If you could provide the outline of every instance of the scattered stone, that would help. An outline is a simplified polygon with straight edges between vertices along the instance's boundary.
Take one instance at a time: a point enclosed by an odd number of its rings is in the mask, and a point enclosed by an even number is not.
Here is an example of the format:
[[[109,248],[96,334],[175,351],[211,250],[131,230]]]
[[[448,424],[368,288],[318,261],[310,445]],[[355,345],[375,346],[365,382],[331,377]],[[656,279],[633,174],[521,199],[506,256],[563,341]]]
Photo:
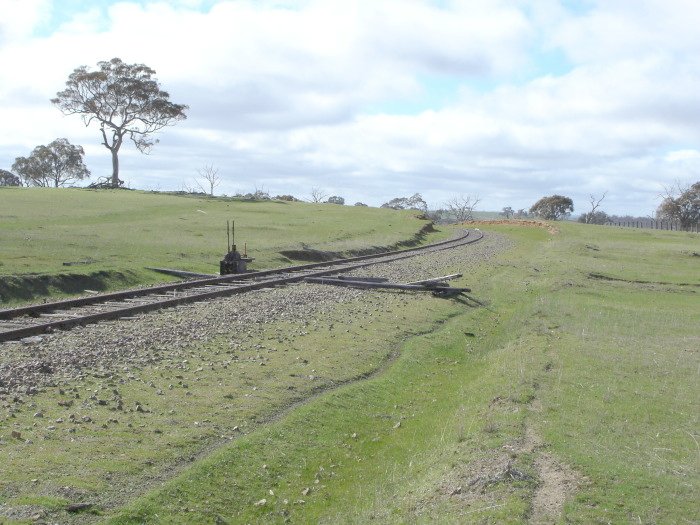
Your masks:
[[[40,410],[39,412],[37,412],[32,416],[35,418],[43,418],[43,414]]]
[[[302,489],[302,494],[303,496],[307,496],[310,492],[312,490],[308,487],[306,487],[303,491]]]
[[[401,427],[401,422],[399,421],[392,427],[395,429],[397,429]]]
[[[91,503],[75,503],[67,506],[65,510],[70,513],[74,513],[78,512],[92,508],[93,504]]]
[[[14,430],[11,433],[11,437],[15,439],[21,439],[21,432]]]
[[[259,507],[263,506],[267,504],[267,500],[264,498],[255,503],[254,506]]]

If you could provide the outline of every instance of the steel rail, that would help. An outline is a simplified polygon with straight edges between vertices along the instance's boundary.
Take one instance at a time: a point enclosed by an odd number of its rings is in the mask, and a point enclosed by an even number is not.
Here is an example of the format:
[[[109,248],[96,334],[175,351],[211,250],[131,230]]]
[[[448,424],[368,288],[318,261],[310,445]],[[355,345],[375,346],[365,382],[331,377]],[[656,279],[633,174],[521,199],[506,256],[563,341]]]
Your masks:
[[[300,271],[322,267],[404,253],[412,253],[460,241],[469,237],[469,231],[464,231],[456,238],[410,249],[391,251],[343,259],[313,263],[240,274],[233,274],[217,277],[195,279],[162,285],[120,291],[94,295],[0,310],[0,320],[7,320],[27,315],[34,316],[38,314],[78,306],[101,303],[111,300],[122,300],[127,298],[179,291],[200,286],[213,285],[234,281],[247,280],[293,271]]]
[[[0,330],[0,342],[20,339],[31,336],[98,322],[126,317],[136,314],[224,296],[237,294],[274,286],[299,282],[309,277],[319,277],[416,256],[424,252],[438,251],[473,243],[483,238],[483,233],[475,229],[471,234],[467,230],[456,238],[420,247],[322,262],[242,274],[234,274],[212,278],[199,279],[145,288],[96,295],[4,310],[0,310],[0,320],[26,321],[41,316],[68,316],[68,319],[62,319],[4,330]],[[109,310],[80,314],[78,310],[52,314],[45,313],[78,307],[99,306],[122,300]],[[140,298],[146,300],[155,297],[162,297],[165,292],[171,292],[175,295],[149,302],[137,304],[126,300]],[[237,282],[252,280],[250,284]],[[178,297],[176,292],[184,292]],[[122,303],[129,306],[118,307]]]

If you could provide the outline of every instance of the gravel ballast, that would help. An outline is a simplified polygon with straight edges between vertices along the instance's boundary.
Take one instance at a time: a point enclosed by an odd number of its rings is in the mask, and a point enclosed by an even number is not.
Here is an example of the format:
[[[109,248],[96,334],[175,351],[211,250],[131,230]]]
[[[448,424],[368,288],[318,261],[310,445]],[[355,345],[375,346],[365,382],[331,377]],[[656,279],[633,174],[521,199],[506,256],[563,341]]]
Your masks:
[[[142,366],[152,364],[164,359],[175,360],[194,344],[205,343],[215,337],[236,333],[243,343],[252,345],[261,325],[280,320],[304,325],[309,319],[321,316],[339,303],[360,302],[381,302],[384,292],[308,284],[297,284],[280,288],[265,289],[253,292],[141,315],[133,319],[105,322],[19,341],[0,344],[0,400],[34,394],[49,386],[56,386],[81,379],[88,375],[119,376],[129,379],[131,372]],[[511,244],[501,235],[489,233],[478,243],[447,250],[422,254],[398,261],[373,265],[345,274],[388,278],[393,282],[407,282],[443,275],[456,269],[465,274],[468,286],[469,267],[487,260]]]

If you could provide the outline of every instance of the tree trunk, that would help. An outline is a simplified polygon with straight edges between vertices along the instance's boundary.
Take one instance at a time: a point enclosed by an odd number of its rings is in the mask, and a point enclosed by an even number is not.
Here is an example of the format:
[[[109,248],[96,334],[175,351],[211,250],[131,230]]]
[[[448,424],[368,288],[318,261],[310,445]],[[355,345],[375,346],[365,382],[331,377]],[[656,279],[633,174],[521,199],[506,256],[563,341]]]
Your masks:
[[[112,187],[116,188],[120,186],[119,171],[118,149],[114,148],[115,149],[110,149],[112,156],[112,164],[113,170],[112,174],[111,183]]]

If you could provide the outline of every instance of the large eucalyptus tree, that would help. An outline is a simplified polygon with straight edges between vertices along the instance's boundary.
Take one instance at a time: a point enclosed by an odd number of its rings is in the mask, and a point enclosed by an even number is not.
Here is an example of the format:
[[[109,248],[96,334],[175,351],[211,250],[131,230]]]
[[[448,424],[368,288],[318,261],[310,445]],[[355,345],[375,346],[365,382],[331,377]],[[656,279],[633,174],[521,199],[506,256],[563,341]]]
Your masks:
[[[86,66],[77,67],[70,75],[66,83],[66,89],[58,93],[56,98],[50,100],[65,114],[80,114],[87,127],[95,120],[99,125],[103,144],[111,153],[112,164],[111,187],[118,187],[123,183],[119,178],[119,164],[118,153],[125,139],[130,139],[140,152],[147,154],[157,141],[150,136],[165,127],[185,118],[188,106],[170,102],[168,93],[160,89],[160,85],[154,77],[155,71],[144,64],[127,64],[117,57],[107,61],[100,61],[96,71],[89,71]]]

